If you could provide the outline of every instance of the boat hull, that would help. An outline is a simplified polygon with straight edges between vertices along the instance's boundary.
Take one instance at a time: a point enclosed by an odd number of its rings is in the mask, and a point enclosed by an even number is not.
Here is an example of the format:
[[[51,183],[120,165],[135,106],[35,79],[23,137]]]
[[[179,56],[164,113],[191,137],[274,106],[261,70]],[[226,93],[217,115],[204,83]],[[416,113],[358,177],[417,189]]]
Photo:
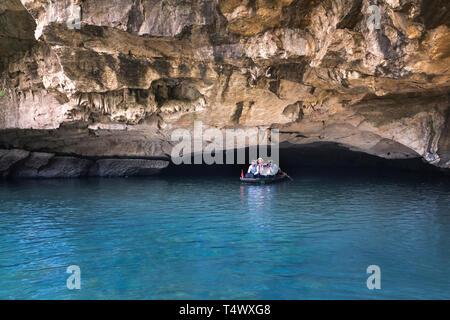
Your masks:
[[[242,183],[253,184],[270,184],[278,182],[285,181],[287,178],[288,177],[284,174],[280,174],[282,175],[278,175],[272,178],[240,178],[240,180]]]

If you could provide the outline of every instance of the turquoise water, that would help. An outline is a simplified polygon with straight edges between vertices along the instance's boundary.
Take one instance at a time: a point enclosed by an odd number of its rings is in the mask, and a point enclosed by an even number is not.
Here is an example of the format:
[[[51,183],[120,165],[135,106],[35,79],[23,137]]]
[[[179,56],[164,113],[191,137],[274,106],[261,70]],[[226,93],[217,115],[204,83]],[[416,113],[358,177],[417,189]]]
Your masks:
[[[234,177],[200,178],[103,179],[0,182],[0,299],[303,299],[450,299],[450,184],[444,179],[431,181],[404,175],[357,174],[350,172],[341,174],[305,173],[295,177],[295,181],[271,186],[242,186]],[[381,269],[381,290],[368,291],[366,270],[369,265],[378,265]],[[81,269],[81,290],[68,290],[66,285],[68,265],[78,265]]]

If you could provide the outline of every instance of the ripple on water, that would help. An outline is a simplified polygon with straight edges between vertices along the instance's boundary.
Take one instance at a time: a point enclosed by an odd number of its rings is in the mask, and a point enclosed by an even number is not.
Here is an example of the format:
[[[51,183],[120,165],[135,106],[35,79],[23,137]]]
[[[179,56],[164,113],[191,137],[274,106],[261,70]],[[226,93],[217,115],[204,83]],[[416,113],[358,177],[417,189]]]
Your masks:
[[[450,299],[450,287],[447,274],[450,265],[450,185],[446,182],[431,182],[409,177],[336,177],[325,175],[306,175],[294,181],[271,186],[242,186],[232,178],[101,179],[6,182],[0,183],[0,299],[100,299],[105,298],[160,299],[368,299],[374,298],[399,299]],[[380,265],[382,272],[382,290],[374,293],[366,288],[366,267],[373,264]],[[69,291],[65,286],[67,277],[66,268],[74,263],[82,268],[82,291]]]

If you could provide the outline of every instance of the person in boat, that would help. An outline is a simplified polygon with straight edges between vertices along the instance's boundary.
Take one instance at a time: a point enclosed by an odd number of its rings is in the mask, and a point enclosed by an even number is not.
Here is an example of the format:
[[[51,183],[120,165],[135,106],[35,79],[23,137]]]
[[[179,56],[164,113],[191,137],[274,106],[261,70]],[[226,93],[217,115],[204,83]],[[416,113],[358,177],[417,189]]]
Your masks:
[[[256,162],[257,171],[256,172],[254,175],[254,178],[261,178],[263,172],[264,166],[264,162],[262,158],[258,158]]]
[[[263,165],[263,167],[261,171],[261,176],[264,178],[271,178],[272,176],[272,164],[270,160],[268,163]]]
[[[262,158],[258,158],[257,163],[258,166],[260,171],[261,172],[264,167],[264,160]]]
[[[266,174],[266,166],[263,158],[258,158],[257,162],[258,164],[258,176],[257,174],[256,178],[265,178]]]
[[[247,178],[253,178],[257,175],[259,175],[259,168],[255,160],[252,160],[251,165],[249,167],[247,174],[244,176]]]
[[[279,173],[279,169],[278,165],[271,160],[267,163],[266,168],[266,177],[270,178],[275,176]]]
[[[267,176],[271,177],[275,175],[273,169],[273,164],[272,160],[269,160],[266,166],[267,168]]]
[[[277,164],[276,163],[272,163],[271,167],[272,169],[272,175],[276,176],[279,172],[279,168]]]

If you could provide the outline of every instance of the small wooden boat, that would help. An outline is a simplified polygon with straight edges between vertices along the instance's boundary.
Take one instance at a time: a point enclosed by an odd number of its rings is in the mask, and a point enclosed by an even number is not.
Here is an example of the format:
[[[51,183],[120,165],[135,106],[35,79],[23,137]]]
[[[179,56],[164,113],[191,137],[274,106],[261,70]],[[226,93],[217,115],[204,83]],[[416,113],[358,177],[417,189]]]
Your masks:
[[[288,179],[288,176],[284,173],[271,177],[263,178],[265,177],[259,178],[242,178],[241,176],[240,180],[242,183],[257,184],[269,184],[279,182]]]

